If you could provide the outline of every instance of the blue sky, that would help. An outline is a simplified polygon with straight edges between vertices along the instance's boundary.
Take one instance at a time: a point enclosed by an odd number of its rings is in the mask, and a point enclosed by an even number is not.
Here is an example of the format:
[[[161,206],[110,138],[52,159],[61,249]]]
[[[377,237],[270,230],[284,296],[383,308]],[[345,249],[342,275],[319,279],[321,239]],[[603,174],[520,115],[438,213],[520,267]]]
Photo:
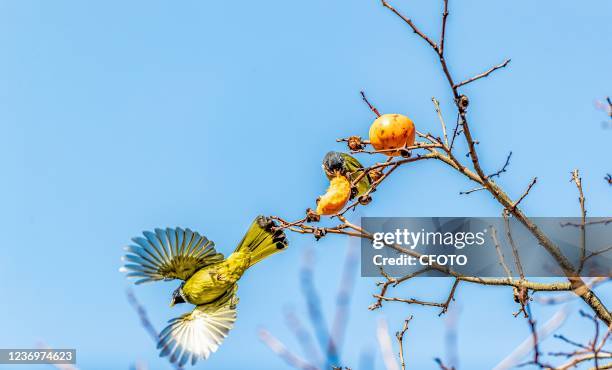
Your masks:
[[[439,130],[430,97],[437,97],[449,122],[453,119],[451,96],[432,51],[377,1],[250,1],[215,2],[101,1],[0,1],[0,140],[2,253],[0,259],[0,309],[0,348],[31,347],[40,339],[55,347],[77,347],[80,367],[85,370],[126,368],[137,359],[147,361],[152,369],[167,369],[125,299],[126,280],[118,271],[123,245],[143,230],[168,226],[192,227],[215,241],[220,251],[230,253],[255,215],[262,213],[297,218],[327,186],[319,164],[326,151],[344,149],[334,139],[354,134],[365,136],[373,117],[357,96],[362,88],[381,111],[409,114],[421,131]],[[469,113],[484,167],[493,171],[503,164],[508,151],[514,151],[509,172],[499,181],[513,197],[519,196],[534,175],[540,180],[523,204],[526,212],[537,217],[577,215],[576,189],[568,182],[570,169],[581,168],[590,216],[610,216],[612,189],[602,179],[612,168],[609,152],[612,130],[601,129],[605,114],[594,108],[594,101],[610,94],[610,1],[487,2],[465,0],[451,2],[446,53],[456,79],[471,77],[510,56],[510,67],[462,90],[472,99]],[[294,342],[280,319],[287,304],[304,313],[297,274],[304,249],[316,248],[318,283],[329,314],[348,240],[330,237],[317,243],[300,235],[290,235],[290,249],[251,270],[241,281],[239,322],[222,349],[198,369],[285,369],[285,365],[257,339],[256,329],[266,327],[293,346]],[[498,216],[501,210],[488,194],[457,195],[471,184],[439,163],[421,163],[401,169],[375,195],[373,204],[350,217],[366,216]],[[462,368],[488,369],[510,352],[529,333],[525,322],[510,315],[516,309],[509,290],[462,285],[456,304],[461,308],[459,346]],[[376,318],[384,314],[394,331],[409,312],[415,315],[409,335],[409,360],[414,368],[435,369],[432,357],[443,356],[444,323],[433,309],[388,304],[383,311],[368,312],[375,280],[363,278],[356,285],[345,354],[346,364],[355,366],[363,348],[375,348],[374,333]],[[172,283],[135,288],[158,328],[177,313],[168,306]],[[429,35],[438,35],[441,6],[438,1],[395,1],[393,5],[412,16]],[[399,290],[414,297],[445,296],[449,281],[424,279]],[[590,333],[574,314],[564,333],[584,337]],[[543,322],[555,309],[536,310]],[[612,291],[603,289],[600,294],[610,302]]]

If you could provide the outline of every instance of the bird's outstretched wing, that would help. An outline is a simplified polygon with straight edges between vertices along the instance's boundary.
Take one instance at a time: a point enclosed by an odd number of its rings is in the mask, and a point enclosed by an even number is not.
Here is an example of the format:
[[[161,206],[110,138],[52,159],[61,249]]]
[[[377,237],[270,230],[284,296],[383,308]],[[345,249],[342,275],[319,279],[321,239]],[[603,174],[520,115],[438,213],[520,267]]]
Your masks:
[[[235,306],[238,298],[233,298],[228,303],[221,306],[215,305],[204,305],[198,306],[191,312],[169,321],[169,325],[161,332],[157,348],[161,350],[160,357],[169,356],[170,362],[176,363],[181,367],[189,362],[193,365],[200,359],[206,359],[215,352],[233,327],[237,316]]]
[[[164,230],[155,228],[155,232],[147,231],[143,232],[144,237],[138,237],[131,239],[135,243],[124,248],[128,253],[122,258],[125,264],[119,271],[127,272],[127,277],[138,278],[136,284],[152,281],[176,279],[186,280],[198,270],[203,267],[222,261],[224,256],[214,250],[214,243],[198,233],[189,229],[175,228],[177,229],[168,228]]]

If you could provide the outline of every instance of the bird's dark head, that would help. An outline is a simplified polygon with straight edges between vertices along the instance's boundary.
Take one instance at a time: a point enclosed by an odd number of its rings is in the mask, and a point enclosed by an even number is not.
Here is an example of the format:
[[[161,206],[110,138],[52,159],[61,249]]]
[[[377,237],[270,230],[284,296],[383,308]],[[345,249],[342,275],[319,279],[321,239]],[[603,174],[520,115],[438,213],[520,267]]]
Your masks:
[[[323,160],[323,168],[327,175],[332,175],[335,173],[344,173],[344,160],[340,152],[330,151],[325,156]]]
[[[170,307],[172,307],[177,304],[184,303],[187,301],[184,298],[182,289],[183,285],[182,284],[173,292],[172,299],[170,305]]]

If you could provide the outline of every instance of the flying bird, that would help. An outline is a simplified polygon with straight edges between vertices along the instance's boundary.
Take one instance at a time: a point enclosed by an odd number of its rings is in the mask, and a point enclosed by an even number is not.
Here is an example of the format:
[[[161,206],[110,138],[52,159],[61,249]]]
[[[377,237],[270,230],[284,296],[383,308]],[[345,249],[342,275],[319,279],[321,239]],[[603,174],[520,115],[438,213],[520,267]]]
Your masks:
[[[127,254],[122,258],[125,264],[120,270],[127,273],[127,277],[137,279],[136,284],[154,281],[179,279],[183,281],[172,295],[170,306],[182,303],[189,303],[197,306],[191,312],[170,320],[168,325],[159,335],[158,347],[161,357],[169,356],[170,362],[183,366],[189,362],[193,365],[200,359],[206,359],[216,351],[234,325],[237,316],[236,311],[238,281],[247,269],[267,257],[286,248],[288,244],[284,232],[269,218],[258,216],[253,222],[233,253],[227,259],[215,250],[214,243],[198,233],[189,229],[175,228],[157,229],[153,232],[145,231],[142,237],[132,238],[133,244],[126,247]]]
[[[372,182],[368,173],[364,175],[363,174],[364,167],[362,165],[357,159],[350,155],[345,153],[330,151],[324,157],[322,165],[324,171],[330,180],[338,174],[345,176],[352,182],[359,180],[355,186],[356,188],[351,196],[352,197],[362,195],[370,189]]]

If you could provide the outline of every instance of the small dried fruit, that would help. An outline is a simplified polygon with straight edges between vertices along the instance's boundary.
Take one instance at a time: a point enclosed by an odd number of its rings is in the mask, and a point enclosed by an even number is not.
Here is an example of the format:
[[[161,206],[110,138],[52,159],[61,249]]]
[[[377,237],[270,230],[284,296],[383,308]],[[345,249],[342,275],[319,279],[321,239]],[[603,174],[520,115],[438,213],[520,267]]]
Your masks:
[[[401,155],[401,150],[392,151],[392,149],[396,149],[413,146],[415,139],[415,127],[413,121],[404,115],[398,114],[384,114],[377,118],[373,123],[370,128],[369,134],[370,142],[376,150],[390,150],[383,153],[389,156],[396,156]]]
[[[469,101],[468,97],[464,95],[460,95],[458,101],[459,104],[461,108],[465,110],[469,105]]]
[[[362,141],[361,137],[357,136],[352,136],[348,138],[348,146],[351,150],[356,151],[360,150],[364,148],[364,145]]]
[[[377,182],[382,176],[383,174],[381,170],[377,169],[373,169],[368,172],[370,178],[372,182],[373,183]]]
[[[332,215],[341,211],[348,201],[351,194],[351,186],[349,181],[345,176],[337,175],[331,179],[329,188],[326,193],[319,198],[316,211],[320,215]]]
[[[365,205],[369,204],[372,200],[371,196],[367,195],[363,195],[359,197],[358,200],[361,205]]]
[[[314,232],[313,233],[314,236],[317,241],[319,240],[327,234],[326,230],[322,228],[315,228]]]
[[[306,213],[306,221],[309,222],[319,222],[320,220],[320,215],[310,208],[307,208]]]

